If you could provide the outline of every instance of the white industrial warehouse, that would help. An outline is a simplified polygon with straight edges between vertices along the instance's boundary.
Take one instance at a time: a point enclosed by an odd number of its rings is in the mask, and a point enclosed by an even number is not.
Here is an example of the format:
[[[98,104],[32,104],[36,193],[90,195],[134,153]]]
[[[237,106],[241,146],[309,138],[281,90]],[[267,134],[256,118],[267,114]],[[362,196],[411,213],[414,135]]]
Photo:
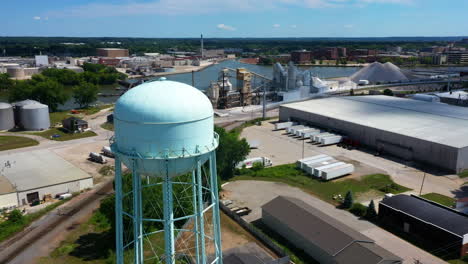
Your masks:
[[[338,97],[306,101],[302,102],[287,104],[280,107],[280,121],[294,121],[306,123],[310,125],[331,130],[359,141],[363,145],[376,149],[381,153],[390,154],[409,161],[414,161],[455,172],[460,172],[468,168],[468,109],[449,105],[426,102],[387,96],[354,96],[352,97]]]
[[[77,192],[93,187],[93,178],[85,172],[63,159],[53,152],[48,150],[38,150],[34,151],[11,154],[0,155],[0,208],[15,207],[29,204],[36,200],[42,200],[46,194],[54,197],[59,194]]]

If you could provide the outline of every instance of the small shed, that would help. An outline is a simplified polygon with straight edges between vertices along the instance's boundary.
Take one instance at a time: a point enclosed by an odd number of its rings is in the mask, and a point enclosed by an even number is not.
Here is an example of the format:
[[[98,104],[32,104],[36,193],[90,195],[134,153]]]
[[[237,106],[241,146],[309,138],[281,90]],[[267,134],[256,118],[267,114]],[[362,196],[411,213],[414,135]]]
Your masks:
[[[88,122],[84,120],[80,119],[76,117],[70,117],[61,121],[64,129],[68,130],[70,132],[74,132],[72,133],[79,132],[84,132],[87,128],[88,130]]]

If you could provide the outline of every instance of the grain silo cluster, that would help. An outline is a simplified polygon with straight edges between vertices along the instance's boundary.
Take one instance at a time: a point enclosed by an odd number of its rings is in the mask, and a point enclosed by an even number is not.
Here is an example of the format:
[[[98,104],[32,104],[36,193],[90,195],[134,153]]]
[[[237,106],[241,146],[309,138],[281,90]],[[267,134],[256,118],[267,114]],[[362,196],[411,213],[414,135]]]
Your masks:
[[[50,126],[49,110],[48,106],[33,100],[26,100],[18,102],[12,104],[4,103],[0,103],[0,130],[10,130],[16,127],[23,130],[32,131],[39,131],[48,129]]]

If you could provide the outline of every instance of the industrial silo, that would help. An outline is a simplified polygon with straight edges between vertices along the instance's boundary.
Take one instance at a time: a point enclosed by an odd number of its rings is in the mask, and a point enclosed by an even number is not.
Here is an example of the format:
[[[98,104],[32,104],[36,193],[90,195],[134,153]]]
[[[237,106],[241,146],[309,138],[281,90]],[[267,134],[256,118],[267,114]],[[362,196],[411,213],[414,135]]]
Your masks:
[[[19,67],[10,67],[12,68],[7,68],[7,74],[13,78],[17,78],[21,79],[25,77],[25,72],[23,68]]]
[[[117,101],[114,112],[115,137],[111,138],[111,147],[115,157],[116,255],[116,263],[124,264],[124,256],[132,255],[136,264],[154,262],[169,264],[179,263],[214,264],[222,264],[222,259],[219,211],[219,200],[216,167],[216,150],[220,137],[214,132],[213,111],[210,101],[200,90],[186,84],[160,79],[159,81],[147,82],[128,91]],[[162,250],[148,252],[143,249],[152,248],[154,240],[163,241]],[[122,170],[122,162],[131,171],[131,175],[123,175]],[[131,187],[124,183],[131,180]]]
[[[14,118],[16,126],[20,128],[24,128],[23,127],[21,120],[21,112],[24,106],[31,104],[40,104],[38,101],[32,100],[27,99],[27,100],[20,101],[13,103],[14,114]]]
[[[1,103],[0,101],[0,130],[9,130],[15,127],[14,119],[14,114],[13,110],[12,105],[5,103]]]
[[[24,129],[28,131],[37,131],[49,129],[50,126],[49,109],[47,105],[39,104],[29,104],[22,107],[20,114],[21,123]]]

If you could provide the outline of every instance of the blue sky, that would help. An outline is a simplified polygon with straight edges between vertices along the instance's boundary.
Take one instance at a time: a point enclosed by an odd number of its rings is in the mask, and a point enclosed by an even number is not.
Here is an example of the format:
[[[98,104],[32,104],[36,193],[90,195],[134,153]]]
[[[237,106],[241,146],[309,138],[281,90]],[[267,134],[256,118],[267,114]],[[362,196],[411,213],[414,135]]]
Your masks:
[[[103,36],[120,37],[198,37],[201,32],[207,37],[377,37],[400,36],[468,36],[468,0],[92,0],[24,0],[20,1],[3,1],[0,19],[0,36],[64,36],[95,37]]]

